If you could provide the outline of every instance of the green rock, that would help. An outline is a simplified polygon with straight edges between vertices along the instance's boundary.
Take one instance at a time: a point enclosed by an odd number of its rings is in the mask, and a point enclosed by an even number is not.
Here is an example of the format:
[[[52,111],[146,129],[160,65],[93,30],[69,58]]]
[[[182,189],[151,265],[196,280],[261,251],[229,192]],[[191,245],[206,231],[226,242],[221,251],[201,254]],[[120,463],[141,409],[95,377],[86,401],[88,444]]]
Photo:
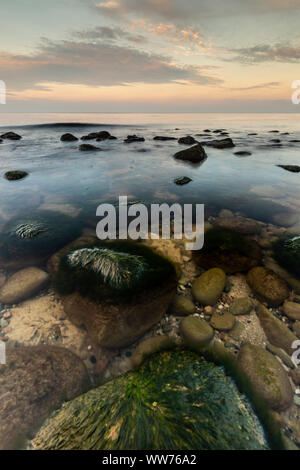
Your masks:
[[[207,347],[213,338],[214,334],[213,330],[207,322],[199,318],[195,317],[188,317],[181,321],[180,326],[180,330],[183,337],[187,345],[193,349],[200,350],[203,348]]]
[[[290,319],[295,321],[299,321],[300,319],[300,304],[294,302],[286,301],[283,306],[283,311],[286,316]]]
[[[195,353],[186,351],[160,353],[154,356],[137,370],[131,372],[87,393],[64,405],[59,412],[53,414],[39,431],[29,446],[35,449],[102,450],[169,450],[266,449],[267,445],[259,422],[244,396],[240,395],[232,379],[225,375],[222,369],[206,361]]]
[[[260,397],[274,410],[282,411],[286,409],[291,405],[293,397],[292,389],[287,375],[280,363],[271,353],[260,347],[245,342],[241,347],[238,357],[238,365],[250,381],[256,394]]]
[[[251,299],[247,297],[245,298],[241,298],[235,299],[231,305],[229,310],[232,315],[245,315],[250,313],[253,308],[253,303]]]
[[[282,239],[275,243],[273,249],[275,258],[279,264],[295,275],[299,278],[300,276],[300,234],[296,234],[298,235],[287,238]]]
[[[279,357],[285,365],[292,369],[295,367],[295,366],[289,355],[282,349],[272,345],[273,344],[267,343],[266,345],[266,349],[274,355]]]
[[[224,313],[217,311],[212,315],[210,322],[211,326],[215,329],[222,331],[229,331],[234,327],[236,320],[234,316],[231,313],[227,312]]]
[[[194,281],[192,288],[192,293],[195,299],[200,303],[204,305],[214,306],[225,288],[226,282],[226,275],[222,269],[214,268],[209,270],[202,274],[199,278]]]
[[[187,297],[182,295],[176,295],[172,305],[172,313],[175,315],[182,316],[186,316],[194,313],[195,311],[195,306],[193,302]]]
[[[266,302],[270,306],[278,306],[282,304],[285,299],[289,297],[289,290],[286,281],[274,272],[271,270],[261,266],[251,268],[247,276],[247,281],[251,288],[255,294],[261,301]]]
[[[297,338],[284,323],[274,316],[266,307],[261,304],[259,304],[256,309],[257,316],[269,342],[274,346],[278,347],[284,350],[290,357],[293,352],[292,346],[293,342],[297,340]]]

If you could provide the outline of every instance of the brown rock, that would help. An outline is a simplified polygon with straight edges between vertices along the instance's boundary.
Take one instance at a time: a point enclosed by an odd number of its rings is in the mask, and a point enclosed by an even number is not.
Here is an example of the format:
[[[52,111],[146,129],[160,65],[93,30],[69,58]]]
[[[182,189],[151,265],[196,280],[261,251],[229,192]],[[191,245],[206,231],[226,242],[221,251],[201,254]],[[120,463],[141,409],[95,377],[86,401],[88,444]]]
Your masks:
[[[297,340],[297,338],[282,321],[275,317],[273,315],[268,309],[261,304],[257,306],[256,312],[260,321],[262,327],[266,335],[269,342],[273,345],[284,350],[291,356],[293,352],[292,346],[293,342]]]
[[[49,279],[49,275],[44,271],[38,268],[34,267],[30,267],[21,270],[12,275],[3,286],[0,290],[0,302],[6,304],[11,304],[19,302],[26,299],[30,297],[36,293],[44,287],[48,283]]]
[[[257,297],[262,301],[267,302],[271,306],[278,306],[282,304],[285,299],[289,296],[289,290],[286,281],[280,277],[274,272],[264,267],[259,266],[251,269],[247,276],[247,281],[250,286]]]
[[[210,322],[211,326],[216,329],[222,331],[230,331],[234,326],[236,321],[235,317],[231,314],[232,313],[226,312],[223,314],[217,311],[212,315]]]
[[[286,301],[283,306],[283,309],[284,313],[289,319],[297,321],[298,320],[299,322],[300,318],[300,304],[298,303],[287,301]]]
[[[51,346],[39,346],[37,347],[21,347],[14,349],[7,348],[6,365],[0,365],[0,388],[1,392],[0,423],[0,449],[6,449],[19,448],[24,440],[47,418],[51,411],[60,407],[64,400],[70,400],[88,390],[91,386],[86,369],[82,361],[71,352],[65,349]]]
[[[292,404],[293,396],[293,392],[287,375],[280,363],[271,353],[260,347],[246,343],[241,346],[237,360],[240,368],[250,381],[256,394],[268,404],[271,409],[281,411],[285,410]]]
[[[300,338],[300,321],[296,321],[293,326],[293,330],[298,337]]]
[[[215,226],[224,228],[239,232],[248,235],[260,233],[262,229],[262,224],[252,219],[248,219],[243,217],[224,217],[216,219],[213,224]]]

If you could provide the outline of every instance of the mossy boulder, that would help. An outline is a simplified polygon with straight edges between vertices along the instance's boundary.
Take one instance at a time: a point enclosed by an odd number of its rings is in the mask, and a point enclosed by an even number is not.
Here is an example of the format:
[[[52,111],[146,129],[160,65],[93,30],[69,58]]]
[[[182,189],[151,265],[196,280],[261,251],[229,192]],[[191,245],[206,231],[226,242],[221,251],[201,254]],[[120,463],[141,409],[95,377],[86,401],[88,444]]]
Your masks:
[[[267,268],[260,266],[258,266],[251,269],[247,275],[247,281],[249,285],[255,294],[261,301],[266,302],[270,306],[278,306],[282,304],[284,300],[288,298],[289,294],[289,290],[286,281],[273,271]]]
[[[282,349],[291,356],[293,352],[292,346],[293,342],[297,340],[297,338],[287,326],[280,320],[273,315],[266,307],[261,304],[259,304],[256,309],[257,316],[269,342],[273,345]]]
[[[257,243],[244,235],[235,231],[220,227],[214,227],[205,233],[204,247],[198,251],[194,251],[193,254],[195,261],[200,267],[208,269],[210,268],[217,267],[222,269],[227,273],[232,273],[248,271],[251,268],[258,265],[261,260],[261,251]]]
[[[37,211],[29,216],[17,217],[13,217],[4,227],[0,235],[0,256],[1,264],[8,269],[20,269],[24,267],[41,264],[52,254],[60,248],[79,236],[81,229],[80,224],[74,219],[66,215],[52,211]]]
[[[214,306],[224,289],[226,284],[226,275],[222,269],[217,268],[213,268],[203,273],[200,277],[195,280],[192,286],[192,292],[193,296],[200,304]]]
[[[230,306],[230,310],[229,310],[232,315],[245,315],[250,313],[253,308],[253,304],[252,300],[248,297],[244,297],[246,298],[238,298],[234,300]]]
[[[159,255],[150,248],[138,243],[117,241],[115,242],[96,242],[92,245],[82,246],[63,253],[56,271],[53,276],[53,286],[62,299],[65,311],[71,321],[78,326],[85,326],[92,338],[104,347],[111,348],[117,348],[127,346],[132,343],[162,318],[169,306],[175,294],[176,284],[176,273],[173,264],[165,258]]]
[[[203,359],[195,353],[186,351],[172,351],[155,355],[138,369],[95,389],[65,405],[61,410],[50,417],[31,442],[28,448],[39,449],[62,449],[123,450],[176,450],[263,449],[268,448],[260,423],[244,396],[240,395],[233,381],[219,368]]]
[[[180,330],[186,344],[191,348],[199,351],[203,348],[206,348],[212,340],[214,336],[213,330],[207,322],[199,318],[195,317],[188,317],[181,321],[180,326]]]
[[[292,389],[287,375],[280,363],[273,355],[261,347],[246,343],[241,346],[238,357],[238,365],[251,382],[255,392],[259,396],[274,410],[282,411],[286,409],[291,405],[293,397]]]
[[[285,268],[294,275],[299,278],[300,276],[300,234],[295,236],[278,240],[273,246],[274,256],[278,263]]]

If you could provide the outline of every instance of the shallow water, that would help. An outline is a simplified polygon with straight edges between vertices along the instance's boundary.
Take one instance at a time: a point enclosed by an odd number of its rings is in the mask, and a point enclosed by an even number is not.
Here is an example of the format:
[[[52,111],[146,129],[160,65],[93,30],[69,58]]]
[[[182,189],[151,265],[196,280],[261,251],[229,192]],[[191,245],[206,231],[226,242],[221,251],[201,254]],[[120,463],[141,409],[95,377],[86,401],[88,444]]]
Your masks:
[[[96,222],[95,212],[99,202],[115,202],[120,195],[128,195],[130,200],[141,200],[147,203],[154,202],[205,203],[206,216],[217,213],[220,209],[227,208],[266,222],[270,221],[270,216],[283,210],[282,203],[297,211],[300,203],[299,174],[286,171],[276,165],[299,165],[300,143],[292,143],[291,140],[300,140],[299,115],[253,114],[117,114],[0,114],[0,133],[12,130],[23,136],[21,141],[4,141],[0,146],[0,175],[9,170],[18,169],[27,171],[30,176],[18,181],[10,181],[0,178],[0,214],[3,223],[15,214],[26,216],[38,209],[53,209],[56,205],[69,204],[60,210],[75,216],[92,219]],[[236,144],[235,148],[221,150],[205,147],[208,159],[200,165],[194,165],[176,160],[172,157],[176,152],[186,147],[174,141],[165,142],[153,141],[154,135],[168,135],[176,137],[201,133],[208,128],[212,130],[220,128],[225,129]],[[114,141],[89,142],[102,148],[102,152],[78,152],[78,142],[60,142],[60,135],[69,131],[78,137],[105,128],[119,139]],[[145,136],[145,142],[140,143],[124,144],[123,140],[129,133]],[[181,176],[189,176],[193,181],[184,186],[174,185],[174,179]],[[238,157],[233,153],[240,150],[250,151],[253,155],[246,157]],[[270,141],[275,138],[282,141],[281,147],[274,147]],[[269,133],[274,129],[280,130],[279,134]],[[213,138],[223,138],[212,133]],[[199,136],[199,141],[209,139]],[[247,136],[256,132],[258,136]],[[290,135],[280,135],[286,132]]]

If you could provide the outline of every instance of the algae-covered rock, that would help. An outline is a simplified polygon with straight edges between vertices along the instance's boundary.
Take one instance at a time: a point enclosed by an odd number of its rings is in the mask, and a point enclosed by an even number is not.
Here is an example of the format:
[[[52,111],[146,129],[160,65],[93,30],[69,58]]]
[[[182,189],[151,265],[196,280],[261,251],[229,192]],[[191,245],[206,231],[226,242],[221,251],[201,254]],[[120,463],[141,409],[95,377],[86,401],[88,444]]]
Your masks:
[[[222,369],[202,359],[195,353],[184,351],[177,352],[165,352],[155,355],[138,369],[95,389],[65,405],[61,410],[50,417],[32,441],[30,447],[37,449],[147,450],[262,449],[267,447],[259,421],[243,396],[239,394],[233,381],[225,375]]]
[[[263,328],[269,342],[273,345],[277,347],[281,348],[285,351],[291,356],[293,352],[292,343],[298,339],[285,324],[277,318],[265,307],[261,303],[257,307],[256,312],[262,327]]]
[[[274,252],[274,256],[278,263],[292,273],[298,277],[300,277],[300,234],[284,239],[279,240],[275,243],[273,248]]]
[[[214,336],[213,330],[207,322],[199,318],[193,317],[188,317],[181,321],[180,326],[180,330],[183,337],[187,345],[193,349],[200,350],[208,346]]]
[[[245,315],[250,313],[253,308],[253,304],[252,300],[248,297],[244,297],[246,298],[238,298],[233,301],[230,307],[230,313],[234,315]]]
[[[63,253],[59,264],[53,278],[53,286],[62,297],[65,312],[73,323],[78,326],[84,326],[93,339],[104,347],[111,348],[124,347],[130,345],[162,318],[169,306],[175,294],[176,284],[176,273],[172,263],[149,248],[138,243],[115,241],[117,242],[96,242],[92,245],[82,246]]]
[[[195,312],[195,306],[194,304],[188,297],[181,295],[176,295],[172,304],[172,311],[174,315],[183,316],[189,315]]]
[[[194,281],[192,288],[192,293],[195,299],[200,303],[204,305],[209,305],[214,306],[224,289],[226,284],[226,275],[222,269],[214,268],[207,271]]]
[[[13,269],[40,264],[50,255],[69,242],[79,236],[80,232],[80,225],[75,219],[63,214],[52,211],[37,211],[29,216],[17,217],[12,218],[4,227],[0,235],[0,259],[3,265],[9,269]]]
[[[234,327],[236,320],[234,316],[229,312],[221,312],[217,311],[213,313],[213,314],[210,321],[211,326],[216,329],[222,331],[229,331]]]
[[[261,266],[258,266],[250,270],[247,276],[247,281],[253,291],[257,297],[261,300],[267,302],[271,306],[278,306],[282,304],[285,299],[289,296],[289,290],[286,281],[279,276],[271,270]]]
[[[274,410],[285,410],[291,405],[293,396],[292,389],[287,374],[279,362],[271,353],[260,347],[248,343],[242,345],[238,357],[238,363],[241,369],[250,380],[255,392],[259,396]]]
[[[49,280],[49,275],[44,271],[38,268],[34,267],[30,267],[24,269],[17,272],[11,276],[0,290],[0,302],[6,304],[13,304],[21,301],[26,299],[35,294],[44,287],[46,286]]]
[[[290,319],[296,321],[300,321],[300,304],[295,302],[285,301],[283,308],[284,314]]]
[[[193,252],[194,259],[199,266],[207,269],[215,267],[221,268],[227,273],[232,273],[248,271],[251,268],[258,265],[261,260],[261,251],[256,242],[233,230],[221,227],[214,227],[205,233],[205,237],[204,246],[201,250]]]

